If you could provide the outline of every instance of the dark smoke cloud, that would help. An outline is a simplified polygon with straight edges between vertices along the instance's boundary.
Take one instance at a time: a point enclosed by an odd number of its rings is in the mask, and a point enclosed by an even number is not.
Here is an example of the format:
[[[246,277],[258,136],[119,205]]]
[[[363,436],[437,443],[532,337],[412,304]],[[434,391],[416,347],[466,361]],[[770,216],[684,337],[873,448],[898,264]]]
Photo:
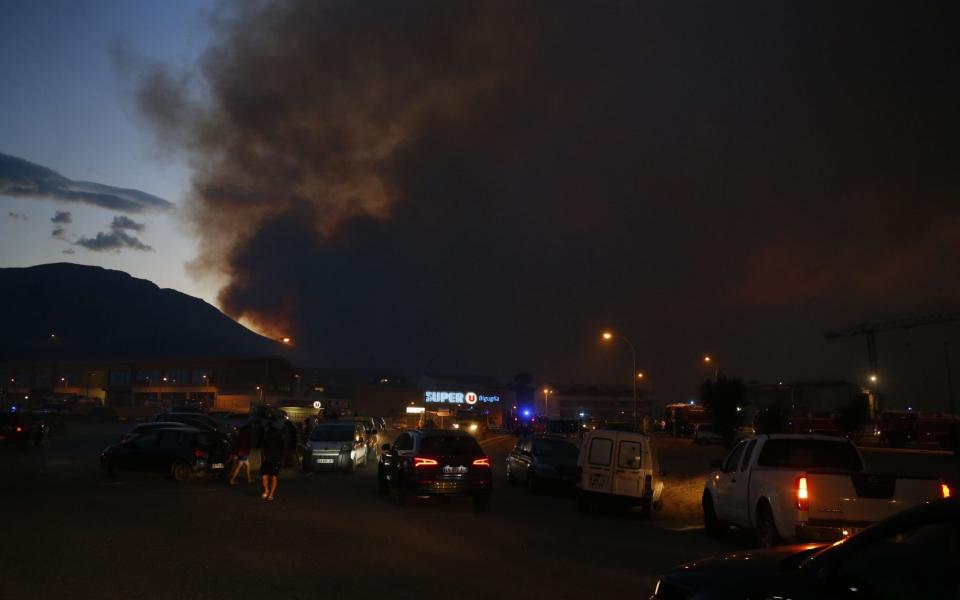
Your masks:
[[[110,251],[119,251],[123,249],[129,249],[141,251],[152,251],[153,249],[134,236],[127,234],[127,230],[141,232],[145,230],[145,225],[134,221],[124,216],[115,216],[111,224],[109,232],[98,232],[94,238],[81,237],[73,244],[90,250],[99,252]]]
[[[825,350],[819,331],[834,324],[960,302],[960,285],[936,270],[959,260],[955,108],[959,103],[950,57],[957,55],[957,40],[935,8],[861,11],[828,2],[797,7],[659,6],[614,2],[310,2],[229,4],[214,22],[215,42],[203,57],[201,73],[180,73],[153,67],[143,69],[137,99],[163,142],[188,151],[196,168],[188,211],[202,244],[192,272],[228,276],[219,298],[224,310],[273,334],[292,333],[328,364],[505,372],[522,368],[552,376],[612,381],[630,368],[622,349],[597,345],[598,329],[613,325],[632,337],[666,401],[686,394],[700,376],[697,356],[706,349],[724,356],[723,368],[758,378],[856,376],[854,355]]]
[[[56,211],[55,215],[51,218],[51,222],[57,224],[68,224],[72,223],[72,217],[70,211]]]
[[[50,235],[55,238],[67,241],[67,232],[65,228],[61,226],[55,226]]]
[[[175,207],[172,203],[139,190],[115,187],[93,182],[71,180],[48,168],[32,163],[20,158],[0,153],[0,196],[42,198],[73,203],[83,203],[124,212],[137,213],[148,211],[169,211]]]

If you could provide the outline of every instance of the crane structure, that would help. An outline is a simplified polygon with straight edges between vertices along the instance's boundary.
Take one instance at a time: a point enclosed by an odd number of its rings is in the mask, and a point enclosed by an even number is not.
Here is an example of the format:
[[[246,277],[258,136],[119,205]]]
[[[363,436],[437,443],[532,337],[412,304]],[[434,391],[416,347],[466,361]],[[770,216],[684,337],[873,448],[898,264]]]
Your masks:
[[[947,323],[960,321],[960,312],[947,312],[915,317],[910,317],[886,321],[865,323],[846,329],[825,332],[826,339],[835,339],[843,337],[851,337],[861,335],[865,336],[867,344],[868,359],[871,377],[878,376],[878,359],[876,343],[876,334],[885,331],[910,329],[916,327]]]

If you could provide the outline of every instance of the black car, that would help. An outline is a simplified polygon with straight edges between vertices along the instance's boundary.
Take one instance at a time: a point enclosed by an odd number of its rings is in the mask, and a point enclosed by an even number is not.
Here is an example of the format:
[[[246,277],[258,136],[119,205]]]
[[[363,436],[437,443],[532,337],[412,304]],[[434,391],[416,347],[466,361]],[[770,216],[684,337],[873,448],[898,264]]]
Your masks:
[[[158,415],[153,419],[156,422],[178,422],[190,425],[199,429],[222,433],[232,438],[238,434],[237,428],[231,425],[223,423],[204,414],[200,413],[192,413],[166,412]]]
[[[395,489],[400,504],[404,503],[409,496],[470,496],[473,500],[475,510],[482,511],[488,507],[492,488],[492,472],[490,460],[476,440],[468,433],[456,430],[415,430],[400,433],[393,445],[384,444],[378,467],[379,492],[386,494]]]
[[[216,432],[197,430],[171,429],[156,429],[143,432],[123,443],[108,447],[101,454],[101,467],[111,474],[124,470],[171,475],[176,481],[184,481],[199,473],[224,473],[231,447],[226,436]]]
[[[25,448],[30,444],[37,446],[42,444],[47,431],[43,418],[27,411],[16,411],[0,413],[0,443],[15,445],[20,448]]]
[[[521,438],[506,459],[506,467],[507,479],[509,483],[524,482],[531,490],[536,491],[546,484],[558,484],[575,485],[577,477],[577,461],[579,450],[578,446],[566,438],[552,434],[531,434]]]
[[[932,501],[897,514],[842,541],[830,545],[822,544],[783,546],[769,549],[736,553],[705,559],[681,566],[661,577],[651,598],[660,600],[701,599],[790,598],[794,600],[821,599],[935,599],[960,598],[960,578],[956,577],[955,570],[960,563],[960,498],[949,498],[944,500]]]

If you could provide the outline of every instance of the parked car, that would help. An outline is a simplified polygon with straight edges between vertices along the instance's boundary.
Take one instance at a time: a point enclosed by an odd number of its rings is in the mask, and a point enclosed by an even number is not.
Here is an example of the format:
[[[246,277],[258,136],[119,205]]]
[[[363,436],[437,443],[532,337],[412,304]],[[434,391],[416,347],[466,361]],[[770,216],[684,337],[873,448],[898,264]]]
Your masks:
[[[694,425],[693,434],[693,442],[699,445],[716,444],[723,444],[724,440],[712,423],[699,423]],[[756,434],[754,428],[749,426],[742,426],[737,429],[734,439],[737,442],[745,438],[751,437]]]
[[[325,470],[343,470],[354,472],[358,468],[367,464],[367,446],[364,438],[365,432],[361,423],[347,420],[323,421],[313,428],[304,447],[301,466],[304,471]]]
[[[488,433],[488,426],[485,419],[471,416],[457,418],[452,425],[453,429],[462,431],[478,439],[482,440],[486,438]]]
[[[792,434],[758,435],[738,443],[724,461],[714,461],[712,465],[716,470],[708,476],[702,498],[704,521],[707,532],[717,536],[729,525],[755,530],[760,546],[778,545],[784,540],[837,540],[904,509],[941,496],[945,489],[938,479],[909,478],[867,473],[863,459],[855,445],[845,437]]]
[[[404,504],[410,496],[467,496],[472,498],[475,510],[482,511],[488,507],[492,490],[492,470],[490,460],[475,438],[462,430],[409,430],[400,434],[393,445],[384,443],[378,467],[379,491],[386,495],[392,490],[396,492],[399,503]]]
[[[202,413],[193,413],[163,412],[153,418],[154,422],[178,422],[188,424],[196,427],[200,429],[222,433],[234,440],[238,432],[236,427],[227,423],[221,422]]]
[[[604,429],[588,431],[580,447],[577,464],[579,472],[577,483],[579,506],[582,511],[587,511],[601,503],[624,507],[640,506],[648,515],[652,509],[660,510],[664,475],[660,469],[656,451],[649,436],[635,432]]]
[[[42,421],[45,429],[45,435],[57,434],[61,434],[65,433],[66,419],[65,411],[61,410],[36,410],[31,412],[32,418],[36,420]]]
[[[359,416],[342,418],[343,421],[350,421],[360,423],[364,430],[364,437],[367,447],[367,455],[375,460],[378,458],[380,443],[380,430],[377,426],[376,421],[371,417]]]
[[[575,485],[577,478],[577,460],[579,452],[578,446],[565,437],[552,434],[532,434],[521,438],[506,459],[506,480],[511,483],[524,482],[532,491],[536,491],[546,484],[564,484]]]
[[[794,545],[722,555],[679,566],[658,578],[651,600],[759,598],[788,598],[796,600],[843,599],[935,599],[960,598],[960,579],[952,575],[960,561],[960,498],[927,502],[892,516],[839,543]]]
[[[38,446],[43,443],[46,433],[46,426],[42,418],[38,418],[30,411],[0,412],[0,443],[5,443],[9,445],[15,445],[20,448],[25,448],[31,444]]]
[[[178,429],[155,429],[138,435],[123,443],[108,447],[101,454],[101,466],[109,475],[126,470],[169,475],[178,481],[184,481],[199,473],[224,473],[231,448],[230,443],[224,435],[216,432]]]
[[[138,424],[128,432],[123,435],[121,439],[121,443],[125,443],[137,436],[148,431],[163,429],[177,429],[191,431],[200,431],[202,430],[190,424],[172,421],[160,421],[158,422],[151,422]]]
[[[573,439],[579,441],[583,427],[581,421],[577,419],[549,419],[546,425],[546,433],[548,433]]]

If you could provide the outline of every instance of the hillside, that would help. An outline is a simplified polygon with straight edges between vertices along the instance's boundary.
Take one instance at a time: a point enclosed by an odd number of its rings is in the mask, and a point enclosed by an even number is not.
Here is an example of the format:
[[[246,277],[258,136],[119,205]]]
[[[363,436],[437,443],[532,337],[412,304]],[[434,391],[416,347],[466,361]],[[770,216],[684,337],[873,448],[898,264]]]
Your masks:
[[[123,272],[67,263],[60,263],[23,268],[0,268],[0,360],[7,361],[53,359],[60,360],[213,357],[235,357],[285,354],[285,346],[248,330],[204,301],[170,289],[162,289],[149,281],[135,278]]]

